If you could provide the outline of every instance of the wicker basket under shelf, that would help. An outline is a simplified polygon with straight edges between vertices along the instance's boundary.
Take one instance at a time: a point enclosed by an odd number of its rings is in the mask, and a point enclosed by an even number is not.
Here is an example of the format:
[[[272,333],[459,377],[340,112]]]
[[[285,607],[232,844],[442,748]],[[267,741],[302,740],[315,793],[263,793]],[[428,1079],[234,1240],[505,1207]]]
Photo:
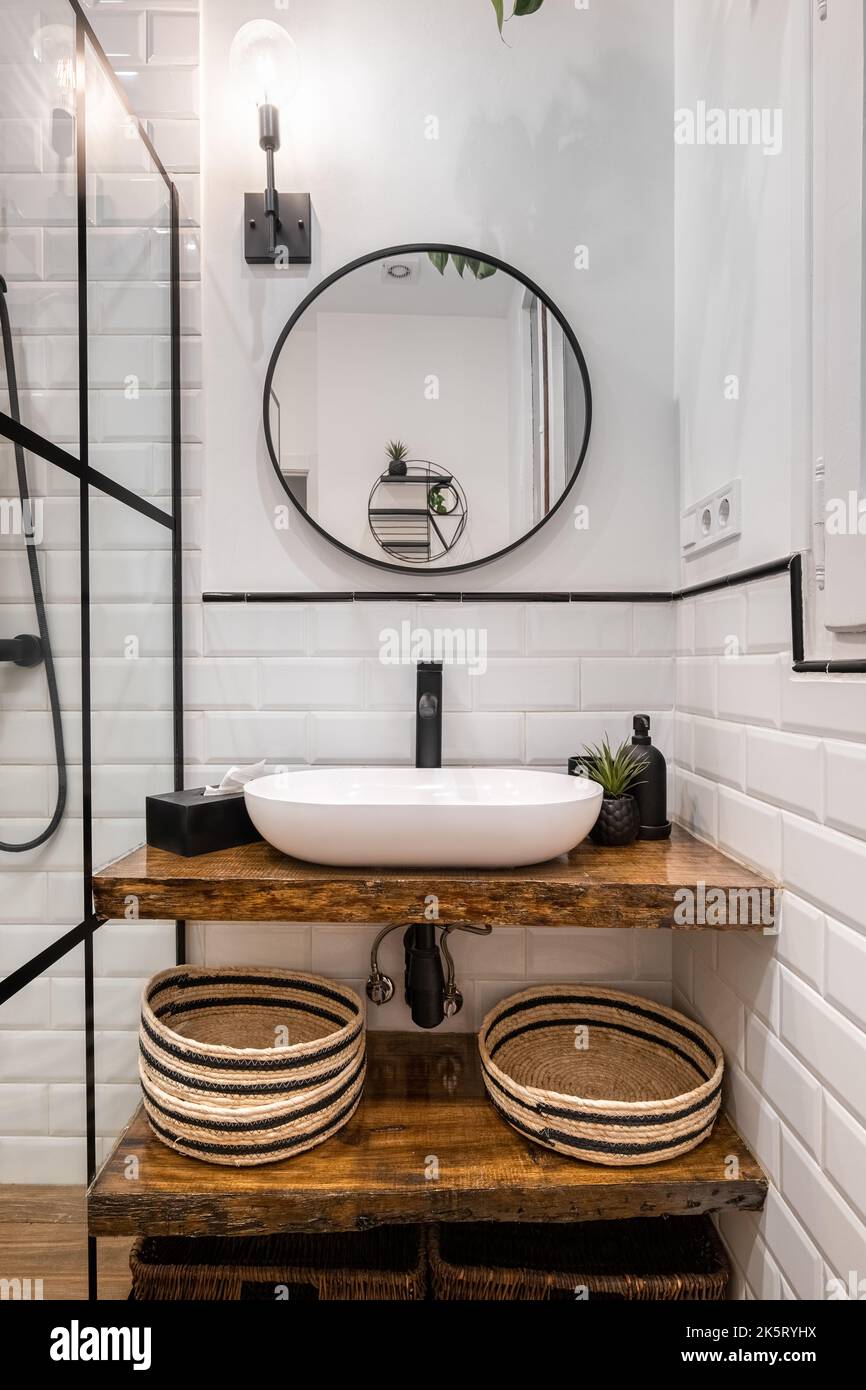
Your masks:
[[[141,1009],[139,1070],[148,1122],[159,1139],[182,1154],[216,1164],[249,1166],[292,1157],[330,1138],[349,1120],[360,1100],[365,1078],[365,1018],[363,1005],[352,989],[312,974],[240,966],[224,968],[189,965],[171,968],[151,978],[144,990]]]
[[[134,1301],[346,1301],[417,1301],[424,1298],[426,1289],[426,1241],[423,1227],[402,1225],[349,1233],[235,1238],[145,1237],[134,1242],[130,1257]]]
[[[664,1219],[638,1219],[565,1225],[457,1223],[432,1227],[429,1236],[429,1277],[432,1298],[447,1301],[574,1301],[679,1300],[723,1301],[727,1296],[730,1268],[725,1251],[710,1220],[705,1217],[676,1217]]]
[[[676,1011],[647,999],[589,983],[532,986],[500,1002],[485,1016],[479,1035],[482,1074],[491,1102],[504,1119],[526,1137],[573,1158],[606,1165],[625,1166],[663,1162],[691,1150],[710,1135],[720,1104],[724,1060],[720,1046],[704,1028]]]

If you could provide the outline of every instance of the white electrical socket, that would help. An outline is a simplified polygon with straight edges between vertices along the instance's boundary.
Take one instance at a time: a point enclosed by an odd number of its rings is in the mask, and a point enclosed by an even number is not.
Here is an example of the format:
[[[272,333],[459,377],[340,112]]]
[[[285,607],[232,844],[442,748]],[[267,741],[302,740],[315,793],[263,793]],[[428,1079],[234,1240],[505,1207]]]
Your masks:
[[[741,480],[736,478],[681,513],[681,551],[685,558],[691,558],[741,534]]]

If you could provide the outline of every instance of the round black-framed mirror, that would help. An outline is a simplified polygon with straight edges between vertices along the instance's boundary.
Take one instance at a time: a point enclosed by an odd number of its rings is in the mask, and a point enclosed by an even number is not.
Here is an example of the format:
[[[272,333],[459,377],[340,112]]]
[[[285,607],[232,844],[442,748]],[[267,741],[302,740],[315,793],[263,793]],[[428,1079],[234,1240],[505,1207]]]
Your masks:
[[[448,243],[408,243],[371,252],[335,270],[306,295],[280,332],[268,365],[263,392],[264,435],[273,468],[293,505],[317,532],[343,552],[382,569],[405,574],[451,574],[475,568],[510,553],[539,531],[566,502],[586,457],[593,417],[588,367],[574,330],[552,299],[526,275],[498,257]],[[460,507],[451,508],[451,479],[459,489]],[[432,470],[440,486],[430,487]]]

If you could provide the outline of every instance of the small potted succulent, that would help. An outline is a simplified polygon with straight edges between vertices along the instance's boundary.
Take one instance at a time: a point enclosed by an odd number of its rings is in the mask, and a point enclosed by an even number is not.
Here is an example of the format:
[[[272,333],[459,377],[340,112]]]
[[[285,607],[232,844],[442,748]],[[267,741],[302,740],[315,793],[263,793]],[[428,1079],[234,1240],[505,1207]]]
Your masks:
[[[578,762],[584,774],[601,785],[603,789],[603,799],[598,818],[589,835],[594,843],[606,846],[623,846],[631,844],[637,837],[640,827],[640,820],[637,802],[629,790],[641,781],[648,760],[645,754],[625,741],[617,749],[612,749],[606,734],[600,746],[586,745]]]
[[[408,448],[401,440],[393,440],[388,442],[386,452],[388,459],[388,474],[392,477],[404,477],[407,473]]]

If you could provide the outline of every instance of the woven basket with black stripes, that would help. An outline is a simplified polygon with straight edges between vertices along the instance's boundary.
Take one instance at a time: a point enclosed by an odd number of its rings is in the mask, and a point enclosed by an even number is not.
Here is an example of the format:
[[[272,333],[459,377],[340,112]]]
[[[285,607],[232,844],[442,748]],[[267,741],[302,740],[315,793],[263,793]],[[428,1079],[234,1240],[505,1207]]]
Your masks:
[[[360,1101],[365,1075],[365,1015],[361,999],[346,986],[309,974],[248,967],[217,968],[185,965],[159,973],[148,982],[142,997],[139,1069],[147,1116],[154,1133],[166,1144],[191,1157],[224,1165],[256,1165],[293,1156],[328,1139],[348,1121]]]
[[[602,1164],[622,1166],[662,1162],[689,1151],[710,1135],[720,1104],[723,1069],[723,1050],[707,1031],[675,1010],[636,996],[588,984],[556,984],[531,986],[496,1005],[485,1017],[479,1035],[482,1072],[489,1097],[501,1116],[528,1138],[571,1157]]]

